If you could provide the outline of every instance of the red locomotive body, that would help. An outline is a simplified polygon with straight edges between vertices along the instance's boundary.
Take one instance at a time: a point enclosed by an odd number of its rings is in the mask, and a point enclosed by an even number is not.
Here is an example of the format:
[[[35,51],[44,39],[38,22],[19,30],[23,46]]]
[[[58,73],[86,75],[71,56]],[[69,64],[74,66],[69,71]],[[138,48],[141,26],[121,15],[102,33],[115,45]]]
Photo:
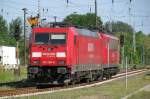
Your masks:
[[[28,68],[28,78],[32,79],[30,78],[38,79],[43,82],[44,81],[52,83],[63,83],[78,82],[83,79],[88,80],[94,80],[105,77],[107,78],[111,76],[116,74],[118,72],[119,56],[119,42],[117,38],[112,36],[97,32],[98,31],[91,31],[87,29],[80,29],[73,27],[54,27],[52,28],[34,28],[32,32],[31,42],[30,47],[30,60]]]

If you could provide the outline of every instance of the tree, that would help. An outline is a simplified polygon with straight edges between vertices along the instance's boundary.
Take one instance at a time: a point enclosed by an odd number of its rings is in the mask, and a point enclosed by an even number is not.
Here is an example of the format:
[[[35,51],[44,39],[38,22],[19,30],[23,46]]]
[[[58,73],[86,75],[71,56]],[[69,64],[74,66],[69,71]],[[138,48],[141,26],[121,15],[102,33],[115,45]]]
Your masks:
[[[7,23],[1,15],[0,18],[0,44],[6,44],[8,42],[6,42],[8,38],[8,27]]]
[[[91,13],[88,13],[84,15],[76,14],[72,14],[68,16],[64,19],[64,22],[71,24],[76,25],[82,26],[88,28],[95,28],[95,14]],[[97,22],[99,29],[102,25],[102,22],[100,17],[97,17]]]
[[[145,36],[143,32],[141,31],[139,31],[135,33],[136,37],[135,35],[136,39],[136,60],[137,64],[142,64],[143,62],[143,54],[144,40]]]
[[[20,40],[22,31],[22,23],[21,18],[17,17],[19,18],[14,19],[16,20],[12,20],[11,24],[10,22],[10,29],[9,27],[10,32],[10,36],[11,34],[16,40],[16,41]]]
[[[149,45],[150,41],[150,36],[145,36],[144,39],[144,51],[145,55],[144,53],[145,59],[145,64],[150,65],[150,43]]]
[[[114,34],[115,34],[119,32],[124,33],[133,33],[134,31],[134,30],[131,25],[128,24],[124,22],[119,21],[115,22],[113,21],[111,22],[106,22],[104,26],[107,31],[109,32],[113,32],[111,33]],[[110,29],[111,26],[112,30],[112,31]]]

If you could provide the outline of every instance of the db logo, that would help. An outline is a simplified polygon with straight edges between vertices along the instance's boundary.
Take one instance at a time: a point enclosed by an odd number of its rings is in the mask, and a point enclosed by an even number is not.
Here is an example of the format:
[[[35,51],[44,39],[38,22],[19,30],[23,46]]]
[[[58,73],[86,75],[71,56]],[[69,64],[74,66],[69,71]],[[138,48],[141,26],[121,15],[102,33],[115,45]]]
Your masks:
[[[92,43],[88,43],[88,52],[94,52],[94,44]]]

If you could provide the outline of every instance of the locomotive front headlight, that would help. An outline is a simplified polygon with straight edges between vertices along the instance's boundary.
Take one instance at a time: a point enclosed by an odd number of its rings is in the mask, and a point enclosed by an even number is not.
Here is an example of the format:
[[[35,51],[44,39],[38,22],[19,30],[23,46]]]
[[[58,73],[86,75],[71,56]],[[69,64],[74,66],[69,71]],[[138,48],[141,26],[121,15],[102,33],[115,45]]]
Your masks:
[[[56,57],[64,57],[62,58],[66,57],[66,53],[64,52],[57,52],[56,55]]]
[[[64,60],[60,60],[59,62],[58,60],[58,64],[62,65],[66,63],[65,62]]]
[[[40,52],[32,52],[32,57],[41,57],[42,55],[42,53]]]
[[[34,59],[33,64],[40,64],[40,61],[39,60],[35,60]]]

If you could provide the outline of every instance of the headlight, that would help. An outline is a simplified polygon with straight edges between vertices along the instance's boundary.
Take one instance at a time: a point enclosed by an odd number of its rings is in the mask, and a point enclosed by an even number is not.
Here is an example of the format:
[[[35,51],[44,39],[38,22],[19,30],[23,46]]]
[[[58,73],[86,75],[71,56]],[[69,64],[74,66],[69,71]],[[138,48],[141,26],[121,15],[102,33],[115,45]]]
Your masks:
[[[56,55],[56,57],[66,57],[66,53],[64,52],[57,52]]]
[[[32,57],[41,57],[42,55],[42,53],[40,52],[32,52]]]
[[[65,64],[65,61],[61,60],[57,62],[59,63],[58,64],[62,65]]]
[[[35,60],[34,59],[33,64],[40,64],[40,61],[39,60]]]

